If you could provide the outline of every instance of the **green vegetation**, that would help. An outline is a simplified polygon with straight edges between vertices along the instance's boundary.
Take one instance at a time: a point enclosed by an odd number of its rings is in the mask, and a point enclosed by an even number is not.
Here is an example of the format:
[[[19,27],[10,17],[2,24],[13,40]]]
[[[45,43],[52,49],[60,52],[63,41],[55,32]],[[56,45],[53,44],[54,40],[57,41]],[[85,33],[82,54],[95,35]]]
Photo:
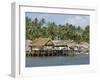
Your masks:
[[[35,40],[33,39],[41,37],[46,38],[51,38],[52,40],[56,39],[61,40],[73,40],[77,42],[77,43],[84,42],[88,42],[89,44],[89,25],[88,25],[84,28],[83,28],[80,26],[76,27],[76,26],[69,23],[67,23],[63,25],[59,24],[61,25],[57,25],[55,22],[51,22],[47,23],[43,17],[41,20],[40,20],[36,18],[33,20],[29,19],[31,18],[26,17],[26,39]]]

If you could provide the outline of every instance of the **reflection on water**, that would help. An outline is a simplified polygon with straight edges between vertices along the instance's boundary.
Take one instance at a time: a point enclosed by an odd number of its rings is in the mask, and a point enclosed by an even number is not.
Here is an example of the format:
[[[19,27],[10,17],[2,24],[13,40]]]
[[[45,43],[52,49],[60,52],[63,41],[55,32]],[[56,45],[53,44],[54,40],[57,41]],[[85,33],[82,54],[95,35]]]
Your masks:
[[[26,57],[26,67],[34,67],[47,66],[55,66],[68,65],[76,65],[89,64],[90,62],[89,54],[80,54],[76,56],[69,56],[71,57],[67,56],[58,56],[54,57],[56,56],[48,57]]]

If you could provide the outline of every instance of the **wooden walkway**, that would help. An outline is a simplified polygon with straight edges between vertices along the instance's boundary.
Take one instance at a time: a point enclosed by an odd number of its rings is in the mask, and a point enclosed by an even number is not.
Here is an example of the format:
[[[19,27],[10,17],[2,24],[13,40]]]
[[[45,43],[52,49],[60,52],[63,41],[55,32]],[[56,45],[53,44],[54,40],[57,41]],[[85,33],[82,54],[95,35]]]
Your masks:
[[[26,56],[31,56],[35,57],[38,56],[36,57],[43,56],[74,56],[78,54],[79,52],[80,51],[67,50],[35,50],[29,53],[29,51],[28,53],[27,51]]]

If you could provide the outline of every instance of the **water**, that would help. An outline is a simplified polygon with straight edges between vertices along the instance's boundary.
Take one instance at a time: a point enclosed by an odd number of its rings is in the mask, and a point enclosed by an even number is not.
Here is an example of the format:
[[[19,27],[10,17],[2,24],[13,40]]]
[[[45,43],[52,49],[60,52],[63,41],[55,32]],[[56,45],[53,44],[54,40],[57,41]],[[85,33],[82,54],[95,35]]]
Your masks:
[[[48,57],[26,57],[26,67],[34,67],[47,66],[56,66],[69,65],[76,65],[89,64],[90,63],[89,54],[80,54],[76,56],[71,56],[73,57],[69,56],[71,57],[67,56],[58,56],[54,57],[56,56]]]

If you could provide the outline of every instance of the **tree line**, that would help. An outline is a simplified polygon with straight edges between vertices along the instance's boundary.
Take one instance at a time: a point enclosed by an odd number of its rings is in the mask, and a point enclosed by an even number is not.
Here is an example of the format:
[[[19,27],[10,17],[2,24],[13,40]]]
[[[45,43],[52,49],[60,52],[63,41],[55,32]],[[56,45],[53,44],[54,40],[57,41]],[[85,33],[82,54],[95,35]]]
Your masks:
[[[36,18],[33,20],[29,19],[31,18],[26,17],[26,39],[33,40],[40,37],[45,38],[49,38],[53,40],[73,40],[78,43],[83,42],[88,42],[89,44],[89,31],[90,33],[89,29],[89,25],[88,25],[84,28],[83,28],[80,26],[76,26],[69,23],[63,24],[64,25],[60,24],[59,25],[54,22],[46,22],[46,20],[44,18],[40,19]]]

